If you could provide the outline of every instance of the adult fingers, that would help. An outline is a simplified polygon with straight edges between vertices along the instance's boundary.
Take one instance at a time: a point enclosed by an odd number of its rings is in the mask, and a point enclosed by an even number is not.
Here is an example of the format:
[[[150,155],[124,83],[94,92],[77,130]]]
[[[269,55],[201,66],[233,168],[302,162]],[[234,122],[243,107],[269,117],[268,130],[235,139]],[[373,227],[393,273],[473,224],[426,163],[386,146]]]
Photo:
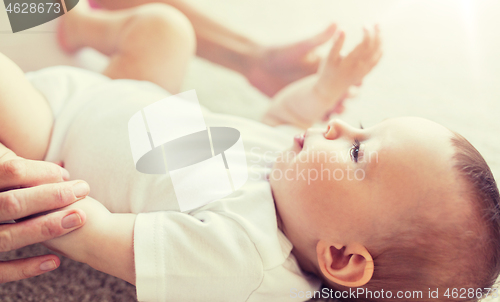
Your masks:
[[[51,271],[55,269],[60,265],[60,261],[58,257],[54,255],[43,255],[30,258],[0,262],[0,284],[3,283],[24,279],[40,275],[46,272]]]
[[[300,42],[296,43],[295,46],[297,51],[297,55],[302,56],[311,51],[318,46],[323,44],[333,37],[337,29],[337,24],[330,24],[325,30],[318,34],[310,38]]]
[[[5,221],[22,218],[34,214],[64,207],[88,195],[90,189],[87,183],[83,181],[71,181],[61,183],[51,184],[47,184],[29,188],[6,191],[0,193],[0,221]]]
[[[30,219],[17,223],[0,225],[0,252],[5,252],[17,249],[29,245],[52,239],[63,235],[70,232],[83,225],[86,217],[83,211],[76,209],[53,212],[49,214]]]
[[[42,184],[60,182],[67,180],[69,180],[69,174],[67,170],[53,163],[40,161],[21,159],[11,159],[11,160],[0,162],[0,191],[16,188],[35,186]]]

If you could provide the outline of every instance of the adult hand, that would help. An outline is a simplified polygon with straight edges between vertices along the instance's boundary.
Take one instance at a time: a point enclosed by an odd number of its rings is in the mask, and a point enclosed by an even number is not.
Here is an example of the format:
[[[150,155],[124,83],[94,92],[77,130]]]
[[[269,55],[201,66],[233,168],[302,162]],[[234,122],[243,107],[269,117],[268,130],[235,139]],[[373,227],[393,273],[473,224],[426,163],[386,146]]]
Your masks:
[[[257,58],[257,60],[250,66],[246,76],[250,83],[265,94],[271,97],[287,85],[304,77],[317,72],[321,59],[319,55],[314,52],[317,47],[323,44],[332,38],[337,28],[333,23],[322,32],[308,39],[289,45],[277,47],[271,47],[265,48]]]
[[[15,220],[66,206],[86,196],[90,190],[88,184],[82,181],[68,181],[69,173],[64,169],[53,163],[28,160],[17,157],[11,152],[0,153],[0,222]],[[6,252],[61,236],[74,230],[83,225],[85,221],[85,212],[75,209],[54,212],[49,214],[30,217],[14,223],[0,224],[0,252]],[[0,283],[8,282],[36,276],[59,267],[60,259],[54,255],[43,255],[24,259],[0,262]]]

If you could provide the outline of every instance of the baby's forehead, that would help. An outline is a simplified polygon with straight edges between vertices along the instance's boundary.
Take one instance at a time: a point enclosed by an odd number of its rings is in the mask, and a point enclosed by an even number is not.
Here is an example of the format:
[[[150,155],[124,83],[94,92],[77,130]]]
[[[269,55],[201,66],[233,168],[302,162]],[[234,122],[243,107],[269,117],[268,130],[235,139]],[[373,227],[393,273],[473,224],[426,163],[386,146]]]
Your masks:
[[[430,136],[437,134],[450,135],[453,133],[449,129],[438,123],[425,118],[417,117],[399,117],[395,118],[388,118],[383,120],[373,128],[378,128],[382,131],[394,131],[398,130],[402,133],[413,132],[411,133]]]
[[[373,136],[378,137],[380,153],[387,154],[395,160],[405,160],[409,162],[431,162],[438,166],[440,162],[451,160],[455,152],[451,139],[454,135],[450,130],[438,124],[428,120],[420,118],[397,118],[386,120],[375,127],[373,132]]]
[[[455,179],[456,173],[454,169],[454,149],[450,141],[449,137],[445,136],[425,139],[414,137],[405,136],[403,137],[390,137],[381,147],[379,151],[377,167],[379,171],[379,177],[388,178],[394,184],[399,183],[408,186],[414,186],[427,187],[438,186],[443,182]]]
[[[423,205],[424,200],[431,201],[435,199],[444,198],[456,189],[457,183],[457,173],[454,168],[454,158],[455,151],[451,141],[452,132],[441,126],[437,127],[430,122],[416,120],[405,120],[394,123],[388,121],[385,127],[380,129],[380,147],[378,151],[378,161],[373,172],[377,182],[380,187],[381,197],[393,200],[394,202],[401,201],[410,209]]]

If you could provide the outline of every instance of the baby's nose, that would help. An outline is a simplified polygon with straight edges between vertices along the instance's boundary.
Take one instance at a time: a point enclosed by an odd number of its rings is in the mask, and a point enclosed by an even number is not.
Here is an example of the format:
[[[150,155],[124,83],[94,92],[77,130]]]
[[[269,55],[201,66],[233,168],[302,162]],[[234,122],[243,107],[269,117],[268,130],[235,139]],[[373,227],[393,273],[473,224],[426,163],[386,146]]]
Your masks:
[[[328,123],[327,128],[325,134],[325,138],[330,139],[330,140],[337,139],[343,136],[347,136],[354,135],[356,131],[356,129],[355,129],[348,124],[338,119],[335,119]]]

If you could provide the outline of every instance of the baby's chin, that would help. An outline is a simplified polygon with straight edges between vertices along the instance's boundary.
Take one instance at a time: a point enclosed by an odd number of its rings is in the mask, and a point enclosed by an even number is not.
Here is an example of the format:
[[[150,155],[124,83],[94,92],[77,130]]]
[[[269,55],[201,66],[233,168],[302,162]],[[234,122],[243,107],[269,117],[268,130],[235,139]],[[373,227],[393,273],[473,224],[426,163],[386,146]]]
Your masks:
[[[289,147],[289,148],[279,152],[272,167],[272,168],[271,175],[273,174],[272,171],[276,169],[281,170],[282,172],[288,168],[292,163],[296,162],[296,158],[298,155],[302,150],[302,146],[300,145],[294,140],[294,141],[293,145]]]

